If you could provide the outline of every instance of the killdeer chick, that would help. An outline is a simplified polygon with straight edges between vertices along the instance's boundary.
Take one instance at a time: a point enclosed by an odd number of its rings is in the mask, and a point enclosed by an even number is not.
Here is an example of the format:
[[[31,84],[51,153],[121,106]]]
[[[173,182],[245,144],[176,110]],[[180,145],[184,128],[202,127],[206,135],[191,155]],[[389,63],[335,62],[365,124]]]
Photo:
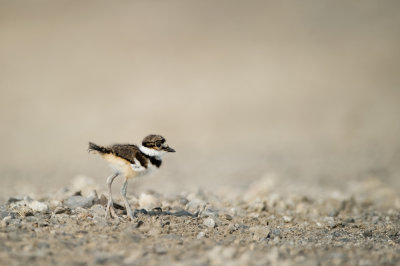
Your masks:
[[[128,180],[136,177],[140,177],[150,173],[160,167],[162,163],[162,157],[169,152],[175,152],[175,150],[168,146],[164,138],[159,135],[148,135],[143,140],[141,146],[130,144],[116,144],[109,146],[99,146],[89,141],[89,152],[94,151],[98,153],[107,161],[108,161],[114,173],[107,178],[108,196],[109,196],[105,214],[106,218],[114,216],[117,217],[113,206],[111,186],[115,178],[121,174],[124,178],[124,182],[121,188],[121,194],[126,208],[127,214],[132,220],[134,216],[126,197],[127,186]]]

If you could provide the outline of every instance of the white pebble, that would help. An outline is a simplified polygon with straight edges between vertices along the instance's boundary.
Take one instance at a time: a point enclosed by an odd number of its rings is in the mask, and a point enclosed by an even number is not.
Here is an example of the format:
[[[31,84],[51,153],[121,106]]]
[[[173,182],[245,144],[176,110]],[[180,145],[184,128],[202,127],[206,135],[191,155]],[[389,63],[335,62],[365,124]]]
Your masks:
[[[29,207],[34,211],[36,212],[40,212],[47,211],[48,209],[48,205],[44,203],[37,201],[33,201],[29,203]]]
[[[197,236],[197,239],[200,239],[204,237],[205,236],[205,232],[199,232]]]
[[[292,217],[287,216],[283,216],[283,220],[287,223],[292,221]]]
[[[210,228],[214,228],[216,224],[214,220],[215,219],[213,219],[209,217],[210,218],[205,219],[203,223],[205,225]]]

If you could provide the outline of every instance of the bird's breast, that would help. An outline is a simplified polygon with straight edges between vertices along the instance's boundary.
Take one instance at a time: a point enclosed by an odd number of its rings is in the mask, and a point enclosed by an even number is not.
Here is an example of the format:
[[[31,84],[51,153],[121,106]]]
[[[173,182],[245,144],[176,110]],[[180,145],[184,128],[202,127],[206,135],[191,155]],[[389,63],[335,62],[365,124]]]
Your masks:
[[[147,165],[143,166],[135,157],[134,163],[132,163],[120,157],[113,154],[105,154],[104,153],[103,158],[108,161],[110,166],[113,170],[114,171],[119,173],[125,176],[125,178],[129,179],[137,177],[141,177],[146,175],[150,175],[154,173],[158,168],[150,162],[150,160],[147,161]]]

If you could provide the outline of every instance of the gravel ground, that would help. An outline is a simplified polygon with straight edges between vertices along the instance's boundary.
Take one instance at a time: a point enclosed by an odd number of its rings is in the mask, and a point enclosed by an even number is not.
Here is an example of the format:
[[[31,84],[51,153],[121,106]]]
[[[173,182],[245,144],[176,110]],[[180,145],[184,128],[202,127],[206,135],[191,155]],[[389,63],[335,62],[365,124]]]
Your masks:
[[[0,141],[0,265],[350,265],[400,265],[400,78],[400,30],[399,1],[301,1],[180,1],[7,1],[0,1]],[[100,157],[86,153],[88,140],[104,145],[115,143],[140,143],[143,137],[151,133],[163,135],[178,153],[166,157],[159,175],[130,182],[128,192],[130,204],[139,211],[132,222],[126,217],[116,183],[114,197],[121,219],[104,219],[107,165]]]
[[[347,194],[320,193],[326,196],[300,195],[277,187],[272,176],[266,176],[251,185],[240,195],[200,191],[167,197],[151,191],[130,199],[130,203],[136,208],[136,219],[132,221],[126,216],[119,197],[115,196],[116,206],[120,218],[104,219],[106,196],[96,193],[90,179],[83,177],[75,179],[72,185],[46,197],[34,199],[28,196],[10,197],[5,205],[0,206],[1,225],[0,230],[0,265],[160,265],[307,265],[398,265],[400,261],[400,202],[392,190],[372,179],[357,185],[357,190]]]

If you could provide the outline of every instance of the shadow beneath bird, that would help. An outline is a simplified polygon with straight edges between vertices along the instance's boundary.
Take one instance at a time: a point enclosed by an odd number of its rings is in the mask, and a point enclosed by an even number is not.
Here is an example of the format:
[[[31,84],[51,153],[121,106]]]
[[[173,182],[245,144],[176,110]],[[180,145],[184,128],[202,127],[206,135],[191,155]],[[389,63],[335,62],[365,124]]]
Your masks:
[[[196,215],[184,210],[174,211],[176,212],[167,211],[163,211],[160,207],[156,207],[158,208],[155,208],[150,211],[144,210],[146,209],[137,209],[134,211],[134,215],[136,218],[137,214],[142,214],[152,216],[162,216],[167,215],[179,217],[186,216],[192,217],[196,217]]]
[[[137,217],[138,214],[141,214],[151,216],[164,216],[168,215],[177,217],[181,217],[185,216],[190,217],[195,217],[199,216],[197,214],[193,214],[185,210],[173,211],[175,212],[167,211],[163,211],[161,207],[156,207],[149,211],[145,209],[136,209],[134,212],[134,217]],[[113,205],[115,209],[117,209],[122,210],[124,215],[128,214],[127,213],[125,207],[119,204],[114,202]]]

